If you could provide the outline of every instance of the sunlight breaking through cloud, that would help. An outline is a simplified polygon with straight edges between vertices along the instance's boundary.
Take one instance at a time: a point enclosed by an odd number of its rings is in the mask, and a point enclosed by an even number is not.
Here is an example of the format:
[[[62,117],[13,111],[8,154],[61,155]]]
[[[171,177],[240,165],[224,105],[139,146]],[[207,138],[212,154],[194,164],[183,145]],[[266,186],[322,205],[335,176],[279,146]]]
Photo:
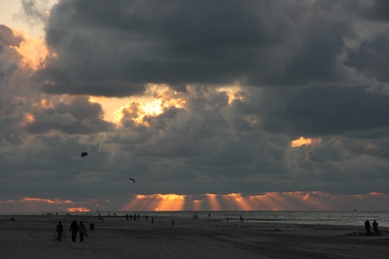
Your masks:
[[[374,192],[366,194],[354,195],[332,195],[328,193],[317,191],[307,192],[296,191],[292,192],[268,192],[260,194],[249,195],[245,195],[241,193],[219,194],[209,194],[211,193],[197,195],[193,194],[189,195],[173,194],[141,194],[133,196],[120,210],[125,211],[220,211],[224,210],[231,211],[235,210],[248,211],[262,210],[269,211],[278,211],[289,210],[293,211],[304,210],[313,210],[326,211],[364,209],[365,210],[370,210],[370,206],[364,206],[364,208],[360,208],[360,204],[371,204],[372,208],[379,206],[384,210],[388,208],[389,195],[382,193]],[[76,201],[60,199],[49,199],[33,197],[25,197],[19,200],[0,200],[0,212],[14,211],[15,212],[36,212],[40,211],[52,212],[56,211],[69,212],[90,212],[96,209],[100,211],[108,209],[108,207],[102,203],[109,203],[110,200],[91,199],[91,200]]]
[[[216,211],[225,210],[241,210],[245,211],[258,210],[272,210],[276,211],[285,210],[343,210],[348,207],[351,209],[355,207],[363,200],[366,202],[371,199],[379,198],[378,203],[384,203],[389,199],[388,195],[373,193],[358,196],[352,195],[342,195],[336,196],[326,193],[317,191],[307,192],[296,191],[294,192],[271,192],[255,195],[244,195],[240,193],[220,194],[185,195],[169,194],[138,195],[131,201],[121,209],[126,210],[161,211],[168,211],[191,210],[195,211],[206,210]]]

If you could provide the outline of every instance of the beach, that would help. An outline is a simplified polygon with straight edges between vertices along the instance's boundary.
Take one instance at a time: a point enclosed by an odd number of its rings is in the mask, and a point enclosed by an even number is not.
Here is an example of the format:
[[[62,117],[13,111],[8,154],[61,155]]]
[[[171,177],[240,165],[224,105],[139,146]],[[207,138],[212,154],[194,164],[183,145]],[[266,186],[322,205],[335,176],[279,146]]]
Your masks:
[[[142,215],[139,220],[128,220],[122,216],[105,216],[100,219],[96,216],[74,215],[1,215],[0,220],[0,251],[2,259],[23,258],[135,258],[283,258],[386,258],[389,253],[389,228],[379,228],[383,236],[366,236],[362,221],[361,226],[335,226],[321,225],[287,224],[274,222],[262,223],[246,221],[219,219],[205,217],[197,219],[180,217],[150,217],[146,218]],[[72,242],[69,230],[71,222],[75,219],[82,222],[87,226],[88,235],[81,243],[78,235],[76,242]],[[55,231],[58,220],[62,222],[66,233],[61,242],[56,240]]]

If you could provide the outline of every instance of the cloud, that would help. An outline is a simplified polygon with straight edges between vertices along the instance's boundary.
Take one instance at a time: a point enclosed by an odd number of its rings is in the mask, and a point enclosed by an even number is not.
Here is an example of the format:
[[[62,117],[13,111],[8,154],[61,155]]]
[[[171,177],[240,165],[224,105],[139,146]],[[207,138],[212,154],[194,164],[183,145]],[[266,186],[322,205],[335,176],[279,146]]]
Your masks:
[[[16,16],[25,20],[32,25],[37,24],[45,23],[47,20],[49,13],[49,11],[48,0],[21,0],[22,8],[22,9]]]
[[[347,53],[357,44],[371,37],[371,33],[361,33],[357,26],[366,25],[366,14],[362,12],[361,3],[353,1],[346,1],[339,3],[328,1],[324,2],[290,1],[286,3],[278,1],[225,1],[221,3],[205,1],[163,1],[148,0],[146,1],[116,1],[114,5],[104,0],[95,5],[88,1],[61,1],[53,7],[46,29],[46,38],[50,51],[59,55],[54,59],[47,59],[47,67],[41,71],[42,78],[48,79],[49,83],[42,82],[44,91],[51,93],[63,93],[111,96],[124,96],[141,94],[148,83],[167,84],[178,90],[183,90],[186,85],[191,84],[214,85],[219,86],[239,82],[243,84],[259,87],[268,86],[292,86],[363,85],[371,82],[369,78],[355,71],[356,66],[349,66]],[[387,33],[383,25],[380,30],[375,29],[376,33]],[[377,9],[370,5],[371,12]],[[353,15],[351,10],[359,10]],[[375,21],[368,21],[374,26]]]
[[[76,134],[84,134],[101,132],[109,129],[110,123],[106,122],[102,119],[103,113],[101,106],[95,103],[91,103],[85,98],[80,97],[76,98],[62,98],[61,102],[54,103],[52,107],[40,109],[39,107],[37,110],[37,115],[35,115],[35,119],[27,124],[27,130],[32,133],[42,133],[54,130],[58,130],[65,133]]]
[[[77,1],[69,0],[56,3],[46,18],[46,36],[44,44],[34,41],[42,46],[32,57],[23,47],[35,46],[31,40],[17,35],[7,26],[2,26],[0,57],[0,163],[2,191],[11,201],[21,197],[60,197],[65,200],[90,200],[88,204],[76,203],[70,208],[122,208],[125,204],[148,207],[137,200],[130,202],[137,195],[159,199],[168,193],[193,200],[196,208],[205,203],[202,194],[227,195],[218,207],[223,208],[238,198],[243,201],[237,208],[248,208],[260,203],[259,197],[266,192],[271,199],[314,197],[315,191],[337,196],[379,192],[386,193],[388,158],[388,93],[385,56],[387,51],[388,27],[384,13],[379,14],[382,1],[239,1],[162,1]],[[297,202],[298,207],[316,208],[311,204]],[[136,184],[128,185],[128,177],[136,178]],[[115,116],[107,122],[108,110]],[[82,151],[89,152],[88,157],[80,158]],[[24,1],[26,7],[36,1]],[[310,193],[300,197],[296,192]],[[326,209],[332,205],[321,202]],[[110,99],[102,96],[114,96],[119,98]],[[255,197],[252,204],[247,197]],[[172,208],[183,208],[181,203]],[[170,206],[168,202],[159,208]]]
[[[373,93],[369,93],[362,88],[354,88],[320,87],[322,88],[280,89],[271,89],[263,91],[262,96],[250,100],[264,112],[261,119],[263,127],[267,131],[275,132],[294,135],[316,135],[339,134],[347,132],[358,131],[367,133],[371,130],[387,128],[389,122],[384,114],[388,101],[387,96]]]
[[[23,41],[23,37],[19,35],[18,36],[13,33],[12,29],[9,28],[9,27],[0,24],[0,50],[3,50],[4,46],[19,46],[22,41]]]

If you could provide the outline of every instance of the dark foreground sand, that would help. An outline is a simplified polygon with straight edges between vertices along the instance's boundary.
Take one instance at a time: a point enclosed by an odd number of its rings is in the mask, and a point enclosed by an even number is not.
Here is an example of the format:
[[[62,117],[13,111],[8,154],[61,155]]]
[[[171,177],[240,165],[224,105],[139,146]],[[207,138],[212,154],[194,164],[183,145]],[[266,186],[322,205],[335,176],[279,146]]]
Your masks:
[[[388,229],[381,229],[383,236],[365,236],[363,227],[303,225],[291,225],[272,223],[260,224],[256,223],[232,221],[228,222],[214,219],[201,219],[156,217],[151,224],[151,217],[147,220],[143,217],[136,221],[128,221],[123,217],[105,217],[101,220],[88,216],[0,216],[0,259],[21,258],[56,258],[60,259],[87,258],[202,258],[310,258],[389,258],[389,234]],[[88,228],[88,235],[82,244],[78,237],[75,243],[71,241],[69,230],[70,223],[74,219],[83,221]],[[55,240],[55,229],[59,219],[63,223],[66,234],[61,243]],[[94,224],[95,230],[89,231],[90,223]]]

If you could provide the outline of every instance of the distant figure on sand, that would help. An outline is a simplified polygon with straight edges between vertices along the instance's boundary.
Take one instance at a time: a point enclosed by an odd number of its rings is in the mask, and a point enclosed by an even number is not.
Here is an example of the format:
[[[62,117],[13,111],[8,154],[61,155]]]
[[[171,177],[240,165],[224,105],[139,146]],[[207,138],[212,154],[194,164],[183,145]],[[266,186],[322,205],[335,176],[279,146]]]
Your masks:
[[[366,236],[370,236],[370,228],[371,226],[369,221],[367,221],[369,220],[365,221],[365,224]]]
[[[375,219],[372,225],[373,225],[373,231],[375,236],[380,236],[382,235],[380,231],[378,229],[378,223],[376,221]]]
[[[61,221],[59,221],[57,227],[56,226],[57,240],[60,241],[61,241],[62,237],[63,229],[63,224],[62,226]]]
[[[81,220],[78,228],[78,230],[80,237],[80,242],[83,242],[84,238],[84,233],[86,237],[87,235],[87,233],[86,228]]]
[[[76,241],[77,233],[79,228],[78,224],[76,220],[72,220],[74,221],[71,223],[69,231],[73,232],[72,233],[72,242],[75,242]]]

